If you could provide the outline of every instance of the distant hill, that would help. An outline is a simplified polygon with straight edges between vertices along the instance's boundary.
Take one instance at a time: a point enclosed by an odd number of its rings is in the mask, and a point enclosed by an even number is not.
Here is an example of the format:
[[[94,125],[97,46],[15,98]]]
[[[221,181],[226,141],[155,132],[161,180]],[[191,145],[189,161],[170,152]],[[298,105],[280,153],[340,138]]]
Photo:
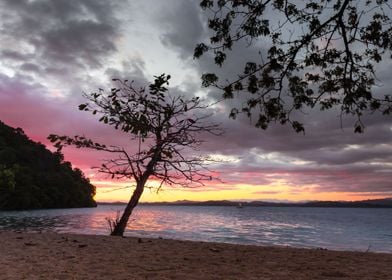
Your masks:
[[[29,139],[21,128],[13,128],[0,121],[0,210],[13,210],[49,208],[95,207],[96,203],[93,198],[95,194],[95,188],[83,174],[81,170],[77,169],[73,169],[71,163],[64,161],[63,155],[57,152],[53,153],[45,148],[41,143],[37,143]]]
[[[357,201],[321,201],[301,202],[297,203],[293,202],[273,202],[259,201],[241,202],[241,207],[327,207],[334,208],[338,207],[345,208],[392,208],[392,198],[386,198],[384,199],[380,199]],[[239,202],[233,201],[224,200],[216,201],[193,201],[181,200],[183,201],[167,202],[141,203],[141,205],[149,205],[172,206],[239,206]],[[120,205],[126,203],[116,202],[114,203],[98,203],[103,205],[110,204]]]
[[[315,201],[304,203],[304,206],[309,207],[342,207],[363,208],[392,208],[392,198],[388,198],[386,199],[365,200],[361,201]]]

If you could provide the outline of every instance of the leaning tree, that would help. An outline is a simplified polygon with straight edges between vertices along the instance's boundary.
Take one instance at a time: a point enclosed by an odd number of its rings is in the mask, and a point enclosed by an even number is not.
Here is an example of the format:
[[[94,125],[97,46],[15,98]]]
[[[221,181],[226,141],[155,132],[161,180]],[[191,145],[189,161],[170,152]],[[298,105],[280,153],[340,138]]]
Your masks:
[[[290,123],[297,132],[304,130],[303,124],[290,118],[291,112],[307,108],[317,107],[322,110],[337,108],[341,111],[341,116],[346,114],[356,116],[355,132],[362,132],[364,127],[361,118],[364,112],[378,111],[386,115],[392,112],[392,97],[388,94],[379,94],[374,91],[377,81],[375,66],[385,59],[390,59],[392,46],[392,9],[387,0],[297,0],[201,0],[200,4],[209,17],[208,24],[211,34],[209,42],[199,43],[195,49],[194,56],[198,58],[206,53],[211,54],[216,64],[222,66],[230,57],[230,50],[246,42],[249,47],[259,48],[260,52],[256,59],[244,62],[244,68],[236,70],[238,75],[232,78],[214,73],[205,73],[202,77],[204,86],[214,86],[222,90],[224,98],[232,98],[236,92],[246,100],[240,108],[233,108],[230,115],[233,119],[240,113],[244,113],[250,117],[256,113],[257,117],[256,127],[266,129],[270,122]]]
[[[222,132],[218,124],[209,123],[208,105],[204,105],[197,96],[190,99],[180,96],[173,96],[168,93],[167,87],[170,76],[164,74],[155,78],[154,83],[150,84],[148,88],[136,88],[133,82],[114,79],[119,85],[107,93],[103,89],[85,96],[89,102],[79,105],[80,110],[89,112],[100,117],[99,121],[112,126],[127,134],[131,142],[136,149],[104,145],[82,136],[71,137],[67,136],[51,135],[47,138],[59,149],[68,145],[111,153],[113,156],[99,167],[98,171],[107,174],[113,178],[129,179],[135,182],[135,188],[129,201],[120,218],[111,223],[111,235],[122,236],[132,211],[137,204],[150,179],[158,182],[157,191],[166,185],[179,185],[183,187],[189,187],[193,184],[202,184],[206,180],[212,180],[211,174],[206,167],[210,159],[206,157],[195,155],[195,151],[202,142],[200,136],[205,133],[219,136]]]

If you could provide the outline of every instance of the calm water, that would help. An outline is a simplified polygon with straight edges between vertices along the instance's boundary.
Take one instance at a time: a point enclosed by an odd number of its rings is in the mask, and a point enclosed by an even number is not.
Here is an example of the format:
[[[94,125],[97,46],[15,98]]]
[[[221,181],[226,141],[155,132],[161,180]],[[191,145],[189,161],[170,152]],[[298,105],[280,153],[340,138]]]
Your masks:
[[[246,244],[267,245],[284,245],[296,247],[324,248],[342,250],[369,251],[378,252],[392,252],[392,209],[361,209],[339,208],[301,208],[245,207],[240,209],[235,207],[193,206],[138,206],[131,218],[126,235],[132,236],[159,237],[175,239],[222,242]],[[14,230],[34,232],[41,231],[49,231],[63,233],[97,234],[104,235],[109,233],[106,217],[116,217],[116,211],[121,210],[122,206],[114,206],[106,205],[95,208],[79,209],[41,210],[18,212],[0,212],[0,230]]]

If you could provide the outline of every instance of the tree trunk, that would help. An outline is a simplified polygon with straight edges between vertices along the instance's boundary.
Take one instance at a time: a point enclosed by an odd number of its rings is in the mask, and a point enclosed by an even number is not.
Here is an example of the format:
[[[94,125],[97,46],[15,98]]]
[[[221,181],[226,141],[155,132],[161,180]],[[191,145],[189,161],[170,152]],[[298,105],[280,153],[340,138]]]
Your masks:
[[[146,181],[143,180],[138,182],[136,188],[133,193],[121,217],[117,224],[115,224],[114,228],[110,235],[115,236],[123,236],[126,227],[130,216],[131,215],[133,210],[136,206],[137,205],[142,194],[144,190],[144,186]]]

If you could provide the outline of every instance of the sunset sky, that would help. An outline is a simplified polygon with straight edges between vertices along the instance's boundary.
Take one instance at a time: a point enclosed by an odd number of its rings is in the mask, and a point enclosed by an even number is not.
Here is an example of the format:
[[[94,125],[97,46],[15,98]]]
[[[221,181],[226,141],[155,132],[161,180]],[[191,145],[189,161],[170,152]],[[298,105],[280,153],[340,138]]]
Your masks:
[[[171,91],[189,96],[195,95],[203,97],[212,102],[220,98],[221,93],[214,89],[201,88],[200,76],[203,72],[218,71],[211,58],[193,59],[193,50],[196,44],[208,40],[206,18],[196,0],[132,0],[127,1],[87,0],[0,0],[0,120],[13,127],[21,127],[31,139],[42,142],[52,149],[46,138],[51,133],[71,135],[82,134],[100,142],[128,146],[127,137],[110,127],[99,123],[95,117],[77,110],[77,105],[85,101],[81,93],[93,91],[99,87],[110,88],[112,78],[126,78],[146,85],[154,75],[165,73],[172,75]],[[338,111],[296,113],[305,124],[306,134],[296,134],[289,126],[273,125],[266,131],[254,128],[248,118],[228,119],[230,108],[238,103],[237,99],[217,104],[214,108],[213,121],[220,122],[226,131],[223,137],[210,137],[201,152],[225,161],[212,166],[223,182],[212,182],[203,187],[184,189],[167,188],[157,194],[153,191],[146,190],[143,201],[206,200],[356,200],[392,196],[392,117],[376,114],[364,116],[365,134],[353,134],[354,120],[347,117],[340,120]],[[110,156],[66,147],[64,151],[66,160],[83,170],[97,188],[97,201],[129,200],[131,182],[117,182],[96,174],[91,167],[100,165],[100,160]],[[263,45],[259,43],[258,48],[239,47],[235,48],[232,61],[219,71],[228,78],[240,71],[244,62],[254,57]],[[390,92],[392,87],[392,64],[390,59],[377,66],[380,87],[374,90]]]

